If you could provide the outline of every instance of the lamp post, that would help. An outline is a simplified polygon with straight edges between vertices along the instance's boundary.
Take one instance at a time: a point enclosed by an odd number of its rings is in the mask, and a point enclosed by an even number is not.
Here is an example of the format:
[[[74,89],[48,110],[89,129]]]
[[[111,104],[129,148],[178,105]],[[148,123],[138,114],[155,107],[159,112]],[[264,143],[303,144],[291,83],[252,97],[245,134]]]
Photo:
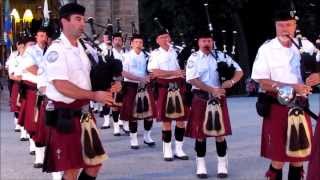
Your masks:
[[[30,28],[30,23],[31,23],[33,19],[33,15],[31,10],[30,9],[26,9],[23,16],[23,24],[26,25],[26,28],[29,32]]]
[[[14,8],[11,13],[10,15],[11,17],[12,22],[15,22],[11,24],[13,24],[13,40],[14,38],[13,42],[17,42],[14,40],[16,40],[17,32],[17,24],[20,23],[20,17],[18,11]]]

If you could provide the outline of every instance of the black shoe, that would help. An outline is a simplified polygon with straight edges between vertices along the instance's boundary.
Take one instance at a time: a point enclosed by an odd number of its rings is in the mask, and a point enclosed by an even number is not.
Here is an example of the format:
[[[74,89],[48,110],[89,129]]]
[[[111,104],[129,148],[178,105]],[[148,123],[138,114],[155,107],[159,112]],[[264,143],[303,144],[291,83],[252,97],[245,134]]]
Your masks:
[[[36,163],[32,166],[35,168],[42,168],[43,166],[43,164],[41,163]]]
[[[173,161],[173,158],[164,158],[164,161]]]
[[[14,132],[21,132],[21,130],[19,129],[14,129]]]
[[[35,155],[35,151],[30,151],[29,154],[31,155]]]
[[[20,141],[28,141],[30,139],[28,138],[20,138]]]
[[[148,142],[144,141],[144,144],[146,144],[150,147],[151,147],[155,146],[155,142]]]
[[[99,129],[109,129],[111,127],[109,126],[103,126]]]
[[[131,146],[131,150],[132,149],[136,150],[139,149],[139,146]]]
[[[121,136],[121,134],[119,133],[116,133],[112,135],[116,136]]]
[[[228,176],[228,174],[224,173],[221,173],[217,174],[217,177],[220,178],[227,178]]]
[[[174,155],[175,158],[182,160],[189,160],[189,157],[187,155],[183,156],[180,156]]]
[[[207,174],[197,174],[197,177],[200,179],[207,179],[208,178]]]
[[[130,131],[126,131],[123,127],[121,128],[123,132],[124,132],[126,136],[129,136],[130,135]]]

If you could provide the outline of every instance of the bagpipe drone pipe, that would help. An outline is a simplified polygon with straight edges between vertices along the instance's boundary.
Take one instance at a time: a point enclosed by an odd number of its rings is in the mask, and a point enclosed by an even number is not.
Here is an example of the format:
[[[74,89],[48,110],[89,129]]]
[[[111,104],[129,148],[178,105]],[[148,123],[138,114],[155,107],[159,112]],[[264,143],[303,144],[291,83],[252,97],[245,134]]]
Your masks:
[[[86,46],[83,40],[79,39],[81,44],[85,50],[88,57],[90,59],[91,65],[90,77],[93,91],[110,89],[114,81],[119,80],[122,74],[122,64],[121,60],[114,58],[112,50],[112,46],[111,41],[112,43],[113,27],[109,20],[107,27],[105,26],[94,23],[93,18],[88,18],[87,24],[89,22],[91,29],[93,38],[91,38],[86,34],[84,33],[91,46],[97,51],[98,56],[98,60],[95,59]],[[103,51],[98,45],[97,40],[96,42],[97,37],[96,32],[94,28],[94,25],[105,28],[108,33],[109,41],[110,42],[109,47],[107,51]]]

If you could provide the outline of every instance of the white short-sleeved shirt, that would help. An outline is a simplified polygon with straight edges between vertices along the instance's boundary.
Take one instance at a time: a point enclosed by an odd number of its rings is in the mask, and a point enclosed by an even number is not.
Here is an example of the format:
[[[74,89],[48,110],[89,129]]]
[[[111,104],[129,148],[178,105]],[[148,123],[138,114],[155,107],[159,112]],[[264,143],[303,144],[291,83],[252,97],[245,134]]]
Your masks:
[[[46,64],[43,60],[39,65],[37,73],[38,79],[37,87],[38,89],[42,87],[46,87],[48,82],[47,76],[46,73]]]
[[[112,52],[115,59],[117,59],[121,60],[122,63],[124,60],[124,54],[125,54],[123,50],[119,51],[117,49],[113,48],[112,47]],[[98,46],[101,48],[102,52],[102,54],[107,55],[108,53],[108,45],[106,43],[102,43]]]
[[[177,58],[177,54],[175,50],[171,47],[167,51],[164,49],[160,47],[151,52],[149,62],[147,67],[149,72],[152,72],[153,69],[157,69],[169,71],[179,70],[180,69]]]
[[[17,56],[15,62],[16,60],[14,71],[13,69],[13,74],[16,76],[22,76],[22,71],[23,71],[22,67],[22,63],[20,63],[24,60],[23,59],[22,55],[19,55]]]
[[[113,55],[115,59],[117,59],[121,60],[122,63],[124,60],[124,51],[123,50],[119,51],[114,48],[112,49],[113,51]]]
[[[189,81],[193,79],[198,79],[207,85],[211,87],[220,87],[221,85],[219,79],[219,75],[217,71],[217,62],[224,61],[228,63],[229,65],[233,64],[234,68],[235,66],[236,71],[242,71],[242,70],[238,64],[229,56],[227,54],[226,58],[223,52],[217,51],[217,59],[213,56],[210,54],[207,55],[203,53],[203,52],[199,50],[191,55],[188,60],[187,62],[186,71],[186,80]],[[194,86],[191,88],[195,89],[199,89],[200,88]]]
[[[44,59],[46,63],[46,74],[48,82],[47,86],[46,95],[49,99],[66,103],[72,103],[75,99],[62,94],[56,89],[52,83],[53,80],[66,80],[72,83],[80,88],[87,90],[91,90],[90,72],[91,68],[91,64],[83,48],[79,42],[77,42],[77,47],[72,46],[70,42],[62,32],[60,37],[52,43],[45,54]],[[85,46],[89,47],[88,45]]]
[[[301,57],[298,49],[293,45],[289,48],[282,46],[277,38],[275,38],[269,41],[268,41],[262,45],[259,49],[253,66],[251,78],[256,80],[263,79],[268,79],[284,83],[288,83],[290,84],[297,83],[301,83],[302,81],[300,70],[300,61]],[[302,40],[302,47],[305,52],[312,53],[315,51],[315,48],[311,42],[307,40]]]
[[[13,51],[8,58],[5,65],[8,69],[8,73],[11,74],[13,74],[15,69],[18,65],[18,59],[17,61],[18,51]]]
[[[125,53],[124,57],[123,66],[123,70],[136,76],[140,77],[144,77],[147,75],[146,72],[147,60],[144,53],[142,51],[138,54],[133,50],[128,51],[130,52]],[[124,78],[124,81],[137,82],[139,81],[137,81],[131,80],[126,78]]]
[[[37,75],[35,75],[27,71],[26,69],[34,65],[38,66],[38,68],[40,63],[41,63],[43,56],[43,49],[40,48],[38,44],[36,44],[31,46],[26,48],[26,49],[22,56],[23,60],[21,62],[22,66],[22,80],[26,80],[31,82],[36,83],[38,82],[38,78]]]

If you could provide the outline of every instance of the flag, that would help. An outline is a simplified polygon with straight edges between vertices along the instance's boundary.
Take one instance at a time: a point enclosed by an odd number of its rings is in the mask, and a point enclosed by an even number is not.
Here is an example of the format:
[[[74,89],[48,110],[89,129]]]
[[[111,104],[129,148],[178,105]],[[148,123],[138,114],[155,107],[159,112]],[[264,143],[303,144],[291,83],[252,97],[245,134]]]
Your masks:
[[[12,25],[10,13],[10,7],[9,0],[5,0],[4,3],[4,33],[4,37],[3,37],[7,48],[10,48],[12,44]]]
[[[49,14],[48,4],[47,0],[44,0],[43,13],[44,18],[43,22],[43,26],[47,27],[49,24],[50,15]]]

